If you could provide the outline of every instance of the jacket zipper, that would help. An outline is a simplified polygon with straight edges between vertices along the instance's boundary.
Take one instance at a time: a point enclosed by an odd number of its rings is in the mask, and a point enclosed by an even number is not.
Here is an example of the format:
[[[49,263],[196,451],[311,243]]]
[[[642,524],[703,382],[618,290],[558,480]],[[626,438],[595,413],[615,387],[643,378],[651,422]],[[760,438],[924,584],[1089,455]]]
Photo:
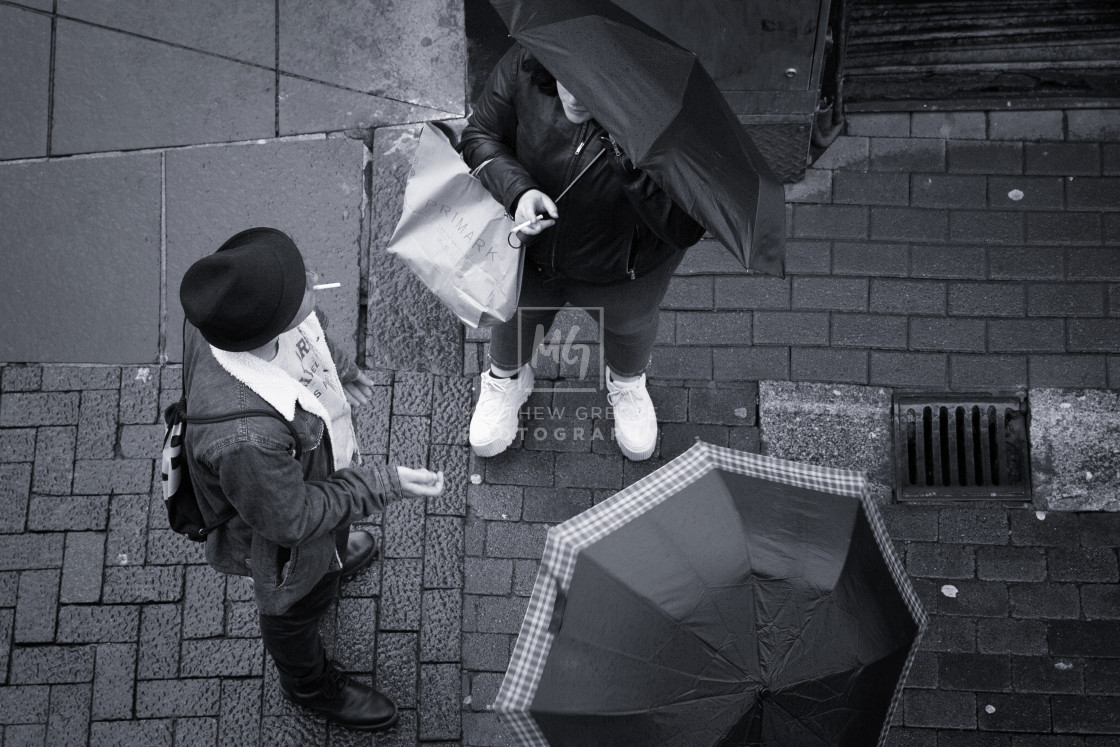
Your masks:
[[[591,125],[589,121],[582,124],[578,134],[578,142],[574,152],[573,158],[570,160],[564,182],[565,185],[569,184],[576,171],[580,158],[581,153],[589,141],[588,134]],[[552,237],[551,256],[551,266],[554,273],[557,270],[556,261],[556,256],[559,233],[555,230]]]

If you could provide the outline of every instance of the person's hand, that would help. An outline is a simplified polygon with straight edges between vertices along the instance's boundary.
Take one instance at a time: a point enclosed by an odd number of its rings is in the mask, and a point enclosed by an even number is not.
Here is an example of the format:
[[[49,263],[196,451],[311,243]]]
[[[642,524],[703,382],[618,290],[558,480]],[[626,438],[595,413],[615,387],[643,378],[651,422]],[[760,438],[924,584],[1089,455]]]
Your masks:
[[[368,404],[373,394],[372,381],[360,369],[357,376],[354,380],[343,385],[344,393],[348,402],[352,408]]]
[[[557,207],[554,201],[540,190],[529,189],[519,198],[514,216],[515,223],[519,225],[528,222],[526,226],[519,229],[519,233],[528,236],[535,235],[555,224],[555,220],[559,217]]]
[[[437,496],[442,493],[444,485],[444,476],[442,471],[434,473],[426,469],[414,469],[398,466],[397,470],[402,490],[402,494],[406,497],[414,497]]]

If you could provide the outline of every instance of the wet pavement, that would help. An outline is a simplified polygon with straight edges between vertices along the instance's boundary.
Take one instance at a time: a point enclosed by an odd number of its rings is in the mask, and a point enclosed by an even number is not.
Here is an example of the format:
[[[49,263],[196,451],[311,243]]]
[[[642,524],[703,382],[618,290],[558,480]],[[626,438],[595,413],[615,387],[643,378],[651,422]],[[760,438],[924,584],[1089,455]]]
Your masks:
[[[472,458],[464,438],[476,374],[485,363],[486,333],[465,331],[383,250],[396,220],[418,122],[465,115],[466,56],[459,3],[260,3],[79,2],[0,2],[2,109],[0,147],[0,319],[0,607],[0,743],[22,744],[511,744],[491,704],[517,634],[548,527],[608,497],[683,451],[695,440],[870,471],[894,542],[932,618],[888,742],[900,746],[1099,747],[1120,740],[1120,513],[1089,509],[1115,505],[1120,475],[1102,452],[1063,477],[1064,501],[892,504],[889,442],[889,395],[906,389],[1019,391],[1059,409],[1081,401],[1061,391],[1091,389],[1101,439],[1114,438],[1120,379],[1120,110],[1101,108],[1031,111],[859,114],[800,183],[788,185],[789,275],[783,279],[748,276],[710,239],[690,251],[664,303],[650,384],[663,430],[658,452],[645,464],[626,461],[611,440],[603,392],[580,392],[579,357],[542,358],[521,444],[492,460]],[[247,225],[274,225],[291,233],[320,274],[344,282],[324,303],[336,334],[370,369],[376,395],[356,417],[360,441],[372,458],[445,470],[449,490],[438,499],[400,501],[366,523],[384,534],[384,558],[347,585],[325,632],[342,667],[387,691],[403,708],[399,726],[376,737],[339,730],[285,703],[262,649],[247,581],[214,573],[194,546],[168,530],[158,491],[159,412],[180,390],[178,280],[189,264]],[[564,312],[562,327],[597,365],[596,330],[578,312]],[[1088,453],[1079,436],[1076,449],[1052,452],[1071,462]],[[822,412],[804,415],[806,391]]]

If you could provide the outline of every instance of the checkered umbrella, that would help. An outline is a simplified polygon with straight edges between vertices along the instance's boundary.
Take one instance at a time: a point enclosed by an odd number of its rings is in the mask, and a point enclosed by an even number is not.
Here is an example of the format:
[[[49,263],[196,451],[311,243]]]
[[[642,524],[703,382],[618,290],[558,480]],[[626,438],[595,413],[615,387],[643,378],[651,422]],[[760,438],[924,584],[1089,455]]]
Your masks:
[[[676,745],[859,746],[884,744],[889,721],[927,619],[890,543],[862,473],[805,465],[698,443],[689,451],[610,499],[552,529],[515,650],[494,706],[525,745]]]

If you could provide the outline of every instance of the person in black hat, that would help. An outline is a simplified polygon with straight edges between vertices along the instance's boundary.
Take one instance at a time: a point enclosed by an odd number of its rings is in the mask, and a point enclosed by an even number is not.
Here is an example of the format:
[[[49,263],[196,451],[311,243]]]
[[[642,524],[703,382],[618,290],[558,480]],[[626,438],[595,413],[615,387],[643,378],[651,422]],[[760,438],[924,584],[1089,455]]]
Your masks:
[[[318,284],[291,238],[274,228],[254,228],[238,233],[187,270],[180,287],[180,299],[185,312],[183,377],[189,418],[206,418],[242,411],[275,409],[292,427],[273,417],[249,416],[213,423],[192,423],[185,433],[184,454],[207,523],[235,510],[234,516],[207,535],[205,550],[208,563],[218,571],[252,577],[263,643],[277,666],[281,690],[293,701],[347,728],[372,731],[391,727],[397,720],[396,705],[372,686],[350,679],[327,657],[319,632],[320,621],[338,595],[339,581],[355,574],[377,555],[377,543],[369,532],[349,532],[350,524],[381,510],[391,498],[440,495],[443,488],[443,472],[362,462],[351,420],[351,407],[368,403],[372,383],[325,334],[325,318],[314,308]]]

